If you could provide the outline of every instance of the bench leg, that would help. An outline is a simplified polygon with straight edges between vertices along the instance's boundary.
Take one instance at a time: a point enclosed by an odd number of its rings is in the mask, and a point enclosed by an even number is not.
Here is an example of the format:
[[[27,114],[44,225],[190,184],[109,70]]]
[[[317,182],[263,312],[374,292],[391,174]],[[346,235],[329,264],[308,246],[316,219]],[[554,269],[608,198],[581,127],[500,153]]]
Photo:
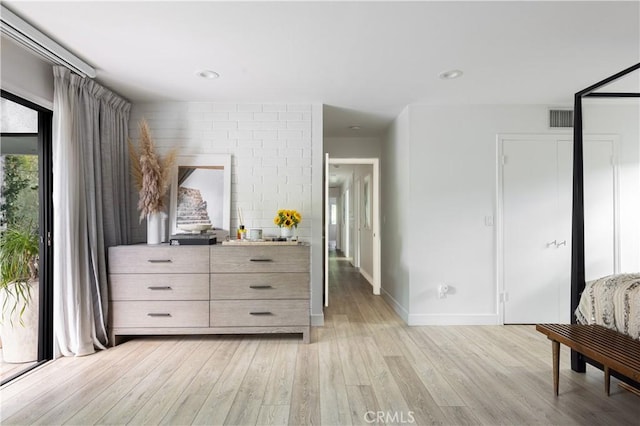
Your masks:
[[[604,379],[605,391],[608,397],[610,394],[610,370],[608,366],[604,366]]]
[[[554,392],[557,397],[559,393],[559,373],[560,351],[560,344],[558,341],[552,340],[553,367],[553,380]]]

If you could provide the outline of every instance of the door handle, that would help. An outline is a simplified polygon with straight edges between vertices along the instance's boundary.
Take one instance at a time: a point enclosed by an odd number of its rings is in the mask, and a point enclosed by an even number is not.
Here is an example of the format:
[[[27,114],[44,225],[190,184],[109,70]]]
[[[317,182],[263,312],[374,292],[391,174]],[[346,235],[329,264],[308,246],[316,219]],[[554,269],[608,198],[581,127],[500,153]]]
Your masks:
[[[172,287],[170,286],[148,286],[148,289],[151,290],[172,290]]]
[[[171,314],[169,313],[148,313],[147,315],[150,317],[171,317]]]
[[[556,244],[556,248],[557,247],[564,245],[565,247],[567,243],[566,240],[564,240]]]
[[[250,285],[249,287],[252,289],[269,289],[274,288],[270,285]]]
[[[272,315],[272,313],[268,311],[260,311],[256,312],[250,312],[250,315],[259,316],[265,316]]]
[[[549,242],[546,244],[547,248],[551,246],[553,246],[557,247],[558,245],[557,241],[555,240],[551,241],[553,242]]]

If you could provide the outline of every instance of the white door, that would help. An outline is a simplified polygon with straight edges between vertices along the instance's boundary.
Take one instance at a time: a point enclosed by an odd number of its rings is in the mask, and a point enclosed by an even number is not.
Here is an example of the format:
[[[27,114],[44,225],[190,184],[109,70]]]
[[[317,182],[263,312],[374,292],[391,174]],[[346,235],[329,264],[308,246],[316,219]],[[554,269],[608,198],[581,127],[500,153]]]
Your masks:
[[[619,267],[617,255],[618,251],[616,234],[617,222],[615,162],[614,143],[610,140],[598,140],[590,138],[585,144],[584,159],[584,167],[586,171],[584,178],[585,234],[585,277],[587,281],[619,272]]]
[[[354,186],[353,220],[354,238],[353,266],[360,269],[361,263],[360,259],[362,246],[361,235],[361,216],[362,202],[361,204],[362,196],[361,183],[360,179],[355,179]]]
[[[330,212],[329,181],[330,177],[329,172],[329,163],[330,161],[328,152],[325,154],[324,177],[324,212],[325,210],[324,219],[325,219],[324,226],[324,248],[323,246],[324,254],[324,306],[327,307],[329,302],[329,234]]]
[[[571,213],[572,193],[572,145],[570,141],[548,136],[502,140],[503,161],[502,172],[502,212],[504,307],[504,323],[570,322]],[[614,169],[612,164],[613,144],[611,140],[585,140],[585,255],[587,263],[587,278],[607,275],[615,271],[615,225]]]
[[[503,143],[503,225],[504,257],[504,284],[506,297],[504,323],[558,322],[559,307],[570,294],[570,264],[566,242],[569,235],[558,228],[561,222],[558,198],[557,141],[510,140]]]

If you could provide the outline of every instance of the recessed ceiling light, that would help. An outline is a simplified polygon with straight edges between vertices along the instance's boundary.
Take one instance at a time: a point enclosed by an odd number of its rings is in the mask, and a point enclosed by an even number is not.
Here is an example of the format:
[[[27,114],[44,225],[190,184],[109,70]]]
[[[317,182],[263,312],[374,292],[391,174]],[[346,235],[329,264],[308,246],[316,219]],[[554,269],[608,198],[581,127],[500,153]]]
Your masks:
[[[361,127],[357,125],[356,125],[349,126],[349,129],[354,130],[356,131],[361,129]]]
[[[196,75],[202,78],[207,79],[216,79],[220,77],[220,74],[214,71],[210,70],[198,70],[200,71],[196,71]]]
[[[460,70],[454,69],[456,70],[453,70],[445,71],[439,74],[439,78],[441,79],[448,80],[455,79],[461,77],[464,73]]]

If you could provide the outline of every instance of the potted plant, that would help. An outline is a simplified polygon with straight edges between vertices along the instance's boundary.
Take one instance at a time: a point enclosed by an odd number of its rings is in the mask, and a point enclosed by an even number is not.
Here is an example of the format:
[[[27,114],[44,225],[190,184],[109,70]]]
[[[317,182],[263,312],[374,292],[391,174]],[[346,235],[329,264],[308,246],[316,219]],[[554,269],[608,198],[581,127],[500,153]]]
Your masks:
[[[280,228],[282,238],[291,238],[293,232],[293,228],[297,228],[298,224],[302,221],[302,216],[298,211],[294,210],[280,209],[277,213],[274,219],[274,224]]]
[[[2,342],[2,354],[5,362],[14,363],[28,362],[37,360],[38,344],[38,265],[39,239],[36,230],[29,226],[5,229],[0,234],[0,335]]]

